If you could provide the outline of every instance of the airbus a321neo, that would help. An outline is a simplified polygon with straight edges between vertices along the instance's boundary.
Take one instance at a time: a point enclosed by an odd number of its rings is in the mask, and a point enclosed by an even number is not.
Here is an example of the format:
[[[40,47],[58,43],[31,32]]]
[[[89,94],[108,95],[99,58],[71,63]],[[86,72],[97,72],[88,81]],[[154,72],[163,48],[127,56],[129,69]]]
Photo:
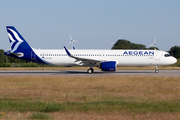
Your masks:
[[[73,66],[71,65],[89,66],[88,73],[93,73],[94,71],[93,67],[97,67],[101,69],[103,71],[116,71],[116,67],[119,66],[156,66],[155,68],[155,72],[159,73],[158,69],[158,66],[166,65],[170,65],[176,63],[177,61],[176,59],[167,52],[158,50],[126,50],[128,49],[115,50],[68,50],[65,46],[64,49],[36,49],[30,46],[17,30],[12,26],[6,26],[7,30],[10,44],[11,46],[11,50],[4,52],[4,54],[10,56],[21,59],[34,62],[37,63],[42,63],[50,65],[68,65]]]

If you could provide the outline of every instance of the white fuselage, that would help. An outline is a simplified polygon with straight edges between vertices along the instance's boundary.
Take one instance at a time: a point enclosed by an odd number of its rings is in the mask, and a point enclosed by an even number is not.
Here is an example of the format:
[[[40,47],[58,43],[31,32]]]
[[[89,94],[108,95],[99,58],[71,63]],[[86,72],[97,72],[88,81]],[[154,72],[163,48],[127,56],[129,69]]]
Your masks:
[[[81,58],[92,59],[103,61],[116,61],[116,66],[155,66],[168,65],[176,63],[177,59],[171,56],[167,56],[170,54],[166,52],[158,50],[128,50],[124,49],[122,50],[69,50],[69,51],[73,56]],[[69,57],[64,49],[58,50],[54,49],[33,49],[37,56],[42,59],[42,60],[48,64],[57,65],[78,65],[89,66],[89,64],[84,64],[86,63],[81,64],[81,61],[77,61],[76,59]],[[36,58],[31,58],[34,59]]]

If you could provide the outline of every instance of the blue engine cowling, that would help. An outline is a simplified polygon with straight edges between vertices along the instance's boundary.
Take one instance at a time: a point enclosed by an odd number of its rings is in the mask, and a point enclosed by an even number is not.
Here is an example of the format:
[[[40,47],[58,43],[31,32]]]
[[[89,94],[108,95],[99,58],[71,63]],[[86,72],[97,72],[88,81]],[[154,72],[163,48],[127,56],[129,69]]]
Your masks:
[[[116,62],[114,61],[109,61],[107,62],[102,62],[100,66],[100,67],[102,70],[103,71],[116,71]]]

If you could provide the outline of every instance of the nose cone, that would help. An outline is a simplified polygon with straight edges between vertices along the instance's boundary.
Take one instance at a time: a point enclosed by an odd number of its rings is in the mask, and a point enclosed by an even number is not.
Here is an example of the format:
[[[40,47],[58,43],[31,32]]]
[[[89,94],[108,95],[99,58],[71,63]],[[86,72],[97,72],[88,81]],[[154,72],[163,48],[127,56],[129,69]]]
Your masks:
[[[174,64],[178,61],[177,60],[174,56],[171,61],[173,65]]]

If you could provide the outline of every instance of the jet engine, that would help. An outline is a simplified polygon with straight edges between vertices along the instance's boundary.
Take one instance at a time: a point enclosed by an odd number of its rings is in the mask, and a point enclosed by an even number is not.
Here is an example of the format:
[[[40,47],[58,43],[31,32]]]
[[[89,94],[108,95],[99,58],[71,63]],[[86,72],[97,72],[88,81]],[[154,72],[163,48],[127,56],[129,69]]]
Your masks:
[[[105,62],[101,62],[100,67],[102,70],[103,71],[116,71],[116,62],[114,61],[109,61]]]

